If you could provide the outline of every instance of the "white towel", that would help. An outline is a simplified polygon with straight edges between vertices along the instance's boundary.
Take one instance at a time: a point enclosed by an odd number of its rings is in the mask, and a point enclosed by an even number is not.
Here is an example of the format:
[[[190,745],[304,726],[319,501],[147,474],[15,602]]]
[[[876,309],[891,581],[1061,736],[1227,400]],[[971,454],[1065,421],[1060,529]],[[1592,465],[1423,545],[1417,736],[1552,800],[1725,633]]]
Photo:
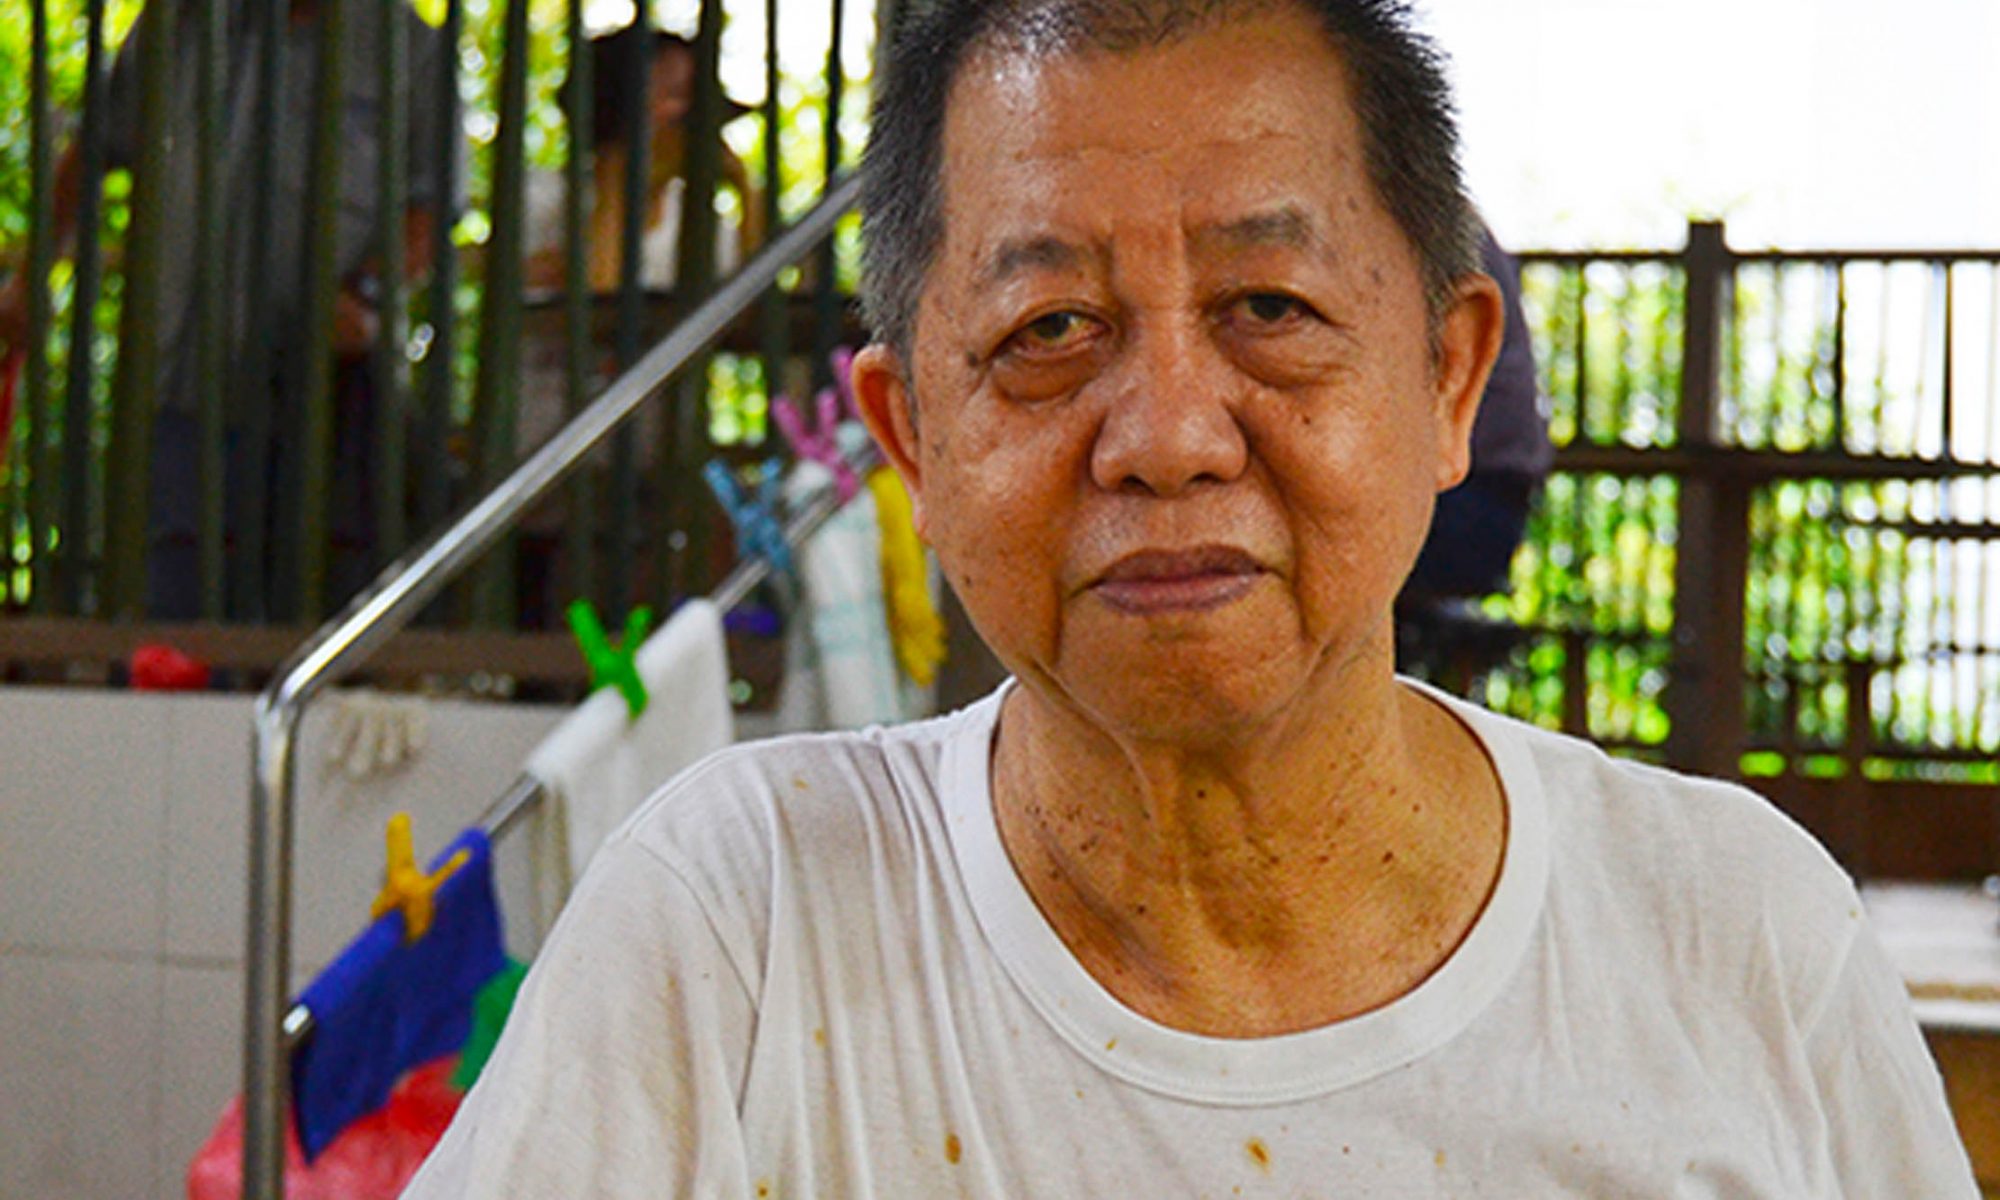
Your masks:
[[[729,671],[721,614],[708,600],[687,601],[637,652],[634,665],[651,698],[642,715],[632,720],[624,697],[614,688],[599,689],[558,725],[529,756],[524,770],[543,784],[545,794],[531,829],[530,850],[540,933],[545,933],[597,849],[643,801],[686,767],[733,741],[733,714],[729,697]]]
[[[911,719],[928,712],[928,693],[899,675],[889,634],[882,583],[879,526],[872,498],[865,487],[794,552],[802,596],[787,630],[785,676],[778,703],[778,728],[787,731],[850,729]],[[815,492],[832,485],[831,473],[816,463],[800,462],[787,484],[788,499],[794,510]]]

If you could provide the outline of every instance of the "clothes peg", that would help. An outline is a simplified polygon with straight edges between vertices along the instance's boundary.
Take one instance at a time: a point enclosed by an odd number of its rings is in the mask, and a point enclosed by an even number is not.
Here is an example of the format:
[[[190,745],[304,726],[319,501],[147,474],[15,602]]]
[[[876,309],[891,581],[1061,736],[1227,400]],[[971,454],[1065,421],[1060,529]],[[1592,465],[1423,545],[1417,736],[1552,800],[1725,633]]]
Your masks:
[[[859,478],[841,451],[837,434],[841,418],[841,397],[835,388],[823,388],[816,397],[817,426],[809,427],[798,405],[789,396],[780,396],[772,403],[772,416],[800,459],[820,464],[832,473],[837,494],[843,506],[853,499],[860,487]]]
[[[371,919],[379,919],[392,911],[400,910],[404,916],[405,943],[415,943],[429,931],[434,913],[434,897],[438,888],[470,859],[470,852],[461,848],[434,872],[427,875],[416,865],[409,814],[399,812],[388,820],[386,832],[386,862],[384,887],[371,906]]]
[[[881,567],[890,634],[898,662],[906,675],[923,687],[933,683],[945,655],[945,628],[931,597],[924,550],[914,526],[912,505],[900,479],[889,467],[872,470],[867,481],[876,506],[881,535]]]
[[[719,460],[711,460],[703,467],[703,475],[735,528],[739,552],[744,557],[763,557],[774,571],[789,575],[793,570],[790,547],[777,514],[777,505],[782,484],[780,459],[771,458],[763,466],[753,500],[729,468]]]
[[[836,346],[830,353],[829,360],[836,391],[848,417],[857,422],[862,422],[863,418],[858,402],[852,391],[851,376],[852,362],[856,353],[853,347]]]
[[[630,717],[636,720],[645,710],[649,701],[648,691],[636,668],[636,653],[649,631],[652,611],[646,606],[637,606],[629,612],[622,641],[615,648],[609,640],[594,606],[590,601],[580,599],[572,603],[565,612],[590,671],[592,691],[607,686],[615,687],[626,700]]]

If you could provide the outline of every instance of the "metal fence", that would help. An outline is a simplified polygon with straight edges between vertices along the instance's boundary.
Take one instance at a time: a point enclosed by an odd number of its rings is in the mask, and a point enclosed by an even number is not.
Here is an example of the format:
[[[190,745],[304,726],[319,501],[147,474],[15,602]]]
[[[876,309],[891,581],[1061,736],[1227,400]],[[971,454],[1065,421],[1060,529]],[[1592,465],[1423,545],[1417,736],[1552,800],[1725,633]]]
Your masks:
[[[1990,870],[2000,856],[1990,785],[2000,782],[2000,251],[1735,252],[1720,225],[1695,224],[1684,253],[1522,255],[1522,277],[1558,458],[1514,567],[1511,593],[1485,603],[1529,632],[1511,659],[1479,683],[1494,708],[1584,734],[1637,756],[1754,781],[1807,819],[1855,866],[1930,874]]]
[[[417,0],[422,22],[406,0],[148,0],[32,0],[11,55],[31,83],[22,121],[0,121],[23,237],[7,242],[8,189],[0,189],[0,255],[17,257],[29,328],[0,377],[17,379],[20,399],[0,476],[0,611],[63,618],[307,625],[495,480],[564,414],[574,411],[715,285],[720,221],[742,228],[741,249],[815,200],[833,167],[857,159],[855,43],[865,51],[878,14],[835,4],[815,71],[781,60],[777,0],[755,6],[766,32],[762,100],[746,111],[723,96],[719,70],[723,0],[657,7],[653,19],[684,34],[672,51],[613,53],[615,39],[590,41],[584,1]],[[705,590],[727,564],[698,468],[707,457],[760,442],[771,390],[811,391],[829,380],[828,352],[856,335],[845,298],[853,272],[851,228],[684,376],[664,416],[621,442],[435,617],[452,628],[545,624],[555,596],[592,595],[611,612]],[[692,83],[679,111],[621,102],[617,147],[592,133],[593,96],[651,97],[682,53],[692,58]],[[339,343],[359,300],[377,325],[364,350]],[[157,577],[168,560],[193,579],[192,599],[164,597]],[[666,202],[680,213],[664,274],[653,265]],[[315,100],[286,110],[289,86],[303,81]],[[373,224],[357,250],[356,210]],[[530,211],[536,197],[557,196],[555,211]]]

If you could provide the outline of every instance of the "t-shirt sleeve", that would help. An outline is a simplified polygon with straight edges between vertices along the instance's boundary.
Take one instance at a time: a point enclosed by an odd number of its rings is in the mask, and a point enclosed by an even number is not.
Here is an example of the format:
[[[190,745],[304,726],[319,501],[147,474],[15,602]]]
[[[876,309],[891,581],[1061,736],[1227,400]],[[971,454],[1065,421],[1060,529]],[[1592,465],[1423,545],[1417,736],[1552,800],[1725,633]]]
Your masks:
[[[1866,923],[1859,924],[1843,964],[1806,1035],[1840,1194],[1850,1200],[1888,1200],[1912,1197],[1977,1200],[1979,1192],[1948,1107],[1941,1079],[1913,1018],[1905,985]]]
[[[608,844],[571,900],[532,970],[496,1051],[438,1147],[405,1193],[406,1200],[566,1200],[571,1197],[749,1196],[748,1173],[736,1103],[746,1066],[753,1017],[751,995],[695,894],[670,865],[629,841]]]

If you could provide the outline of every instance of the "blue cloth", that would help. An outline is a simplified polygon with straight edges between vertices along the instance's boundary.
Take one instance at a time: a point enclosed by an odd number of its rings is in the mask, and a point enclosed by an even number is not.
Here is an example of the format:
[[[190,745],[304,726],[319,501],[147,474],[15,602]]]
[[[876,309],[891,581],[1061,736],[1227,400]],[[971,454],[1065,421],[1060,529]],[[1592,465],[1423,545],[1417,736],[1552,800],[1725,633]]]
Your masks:
[[[471,1029],[474,999],[481,986],[505,966],[500,919],[492,881],[489,839],[482,830],[465,831],[430,864],[433,872],[461,848],[470,851],[469,860],[437,889],[432,927],[420,941],[405,945],[403,914],[395,911],[374,922],[341,953],[299,998],[313,1016],[313,1033],[292,1060],[293,1103],[301,1146],[309,1162],[355,1119],[382,1108],[399,1077],[412,1068],[461,1049]]]

